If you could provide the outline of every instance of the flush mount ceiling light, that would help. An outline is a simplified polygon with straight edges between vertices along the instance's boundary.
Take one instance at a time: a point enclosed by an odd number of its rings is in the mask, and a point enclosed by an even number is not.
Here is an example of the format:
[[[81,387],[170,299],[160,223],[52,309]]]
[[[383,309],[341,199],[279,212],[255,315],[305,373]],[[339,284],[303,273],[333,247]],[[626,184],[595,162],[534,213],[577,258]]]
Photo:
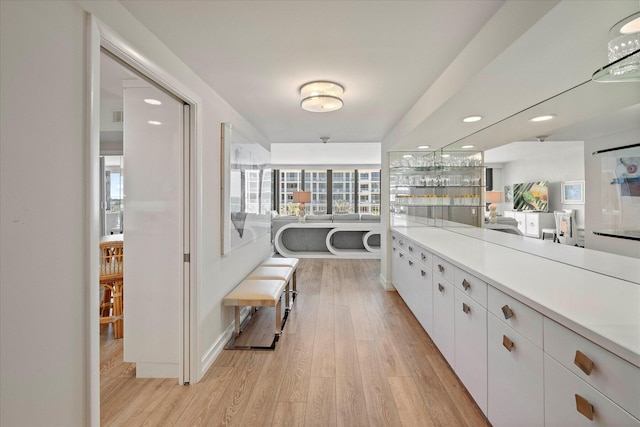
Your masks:
[[[462,146],[461,147],[461,148],[466,149],[472,148],[476,146],[472,145],[464,145]]]
[[[463,122],[468,123],[476,122],[482,120],[483,117],[479,115],[471,115],[473,116],[469,116],[462,119]]]
[[[534,117],[529,119],[530,122],[541,122],[550,120],[554,118],[556,116],[552,114],[547,114],[549,115],[543,115]]]
[[[416,147],[419,149],[426,149],[430,148],[430,145],[421,145]]]
[[[617,23],[610,30],[610,40],[608,44],[608,54],[609,64],[596,71],[592,76],[592,80],[599,82],[636,82],[640,81],[640,12],[631,15]]]
[[[162,125],[162,122],[153,120],[149,120],[148,123],[148,124],[157,126]]]
[[[315,81],[304,84],[300,89],[301,101],[300,105],[302,109],[312,112],[328,112],[340,109],[343,105],[342,96],[344,92],[344,87],[337,83],[328,81]]]
[[[144,99],[144,102],[151,105],[161,105],[162,103],[161,101],[154,99],[148,98],[150,99]]]

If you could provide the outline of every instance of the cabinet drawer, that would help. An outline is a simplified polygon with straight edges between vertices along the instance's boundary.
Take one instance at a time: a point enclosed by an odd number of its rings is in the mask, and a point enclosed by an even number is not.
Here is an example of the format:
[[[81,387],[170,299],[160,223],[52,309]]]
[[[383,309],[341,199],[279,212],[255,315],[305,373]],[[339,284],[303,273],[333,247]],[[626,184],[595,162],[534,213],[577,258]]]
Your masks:
[[[461,292],[474,300],[484,307],[487,307],[487,283],[460,268],[455,268],[455,280],[454,284]]]
[[[494,427],[511,427],[515,426],[524,427],[536,427],[544,425],[543,351],[492,314],[488,314],[488,418]]]
[[[491,286],[488,286],[488,308],[489,312],[524,336],[541,349],[543,345],[543,315],[515,299]]]
[[[433,267],[433,255],[428,251],[421,247],[417,247],[417,251],[414,255],[424,266],[430,269],[434,268]]]
[[[545,397],[545,427],[590,427],[595,426],[636,427],[640,426],[640,422],[622,409],[602,394],[579,378],[550,357],[545,354],[544,359]],[[635,398],[639,398],[636,393]]]
[[[432,267],[434,274],[442,277],[451,283],[453,283],[455,279],[455,269],[454,265],[437,256],[433,255]]]
[[[640,418],[640,369],[552,320],[544,318],[544,351],[562,364],[569,370],[637,418]],[[585,373],[578,365],[582,365],[587,372],[589,363],[593,363],[590,374]]]

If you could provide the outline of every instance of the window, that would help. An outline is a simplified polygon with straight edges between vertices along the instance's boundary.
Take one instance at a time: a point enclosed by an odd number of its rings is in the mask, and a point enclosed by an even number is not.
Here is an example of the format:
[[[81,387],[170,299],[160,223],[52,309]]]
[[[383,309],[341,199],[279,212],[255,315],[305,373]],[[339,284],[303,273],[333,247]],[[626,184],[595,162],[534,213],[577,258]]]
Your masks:
[[[281,170],[277,172],[280,179],[277,197],[280,215],[296,215],[298,211],[298,205],[293,203],[293,192],[303,190],[311,192],[311,202],[305,205],[305,209],[308,214],[343,213],[363,213],[380,215],[380,169],[349,170],[305,169],[303,174],[303,170]],[[331,186],[327,185],[331,180]]]
[[[332,180],[332,207],[333,213],[355,213],[355,171],[333,171]]]
[[[364,213],[378,215],[380,214],[380,170],[358,170],[358,192],[360,195],[358,207],[359,213]]]
[[[279,204],[279,213],[282,215],[291,215],[297,213],[297,204],[293,205],[293,192],[298,191],[302,185],[302,174],[300,170],[280,170],[280,185]]]
[[[311,203],[305,204],[305,209],[308,214],[323,214],[327,213],[327,207],[326,203],[327,199],[327,170],[305,170],[304,189],[311,192]]]

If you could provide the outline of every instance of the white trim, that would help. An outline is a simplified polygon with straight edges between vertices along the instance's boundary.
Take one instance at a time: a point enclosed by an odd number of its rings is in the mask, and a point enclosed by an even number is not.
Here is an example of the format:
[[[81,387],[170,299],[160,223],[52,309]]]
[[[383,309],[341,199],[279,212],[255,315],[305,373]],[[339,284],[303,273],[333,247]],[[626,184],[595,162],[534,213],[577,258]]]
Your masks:
[[[99,235],[95,232],[99,229],[99,202],[92,201],[92,197],[99,197],[99,173],[100,91],[100,51],[102,46],[116,57],[183,101],[190,105],[190,158],[191,168],[189,178],[191,190],[189,222],[190,226],[190,280],[184,293],[190,296],[187,314],[181,303],[180,315],[189,326],[190,340],[184,340],[190,344],[188,351],[190,383],[195,383],[201,378],[197,355],[197,291],[201,273],[196,257],[201,247],[201,240],[196,237],[201,234],[201,215],[197,200],[201,200],[201,180],[200,176],[201,164],[197,154],[201,154],[201,148],[198,142],[202,140],[201,130],[195,125],[203,120],[198,105],[202,105],[202,99],[174,77],[137,50],[92,14],[87,13],[87,75],[88,86],[87,113],[89,149],[87,155],[87,199],[90,203],[87,214],[87,242],[88,248],[86,261],[87,269],[87,282],[96,286],[89,286],[86,320],[89,347],[87,369],[88,367],[89,425],[100,426],[100,372],[99,324],[98,317],[92,314],[98,312],[98,269],[93,260],[98,258]],[[183,347],[180,343],[180,353],[178,370],[181,381],[183,376]]]
[[[86,102],[87,108],[85,119],[87,124],[85,131],[89,142],[85,159],[87,166],[86,172],[88,176],[86,183],[87,216],[86,221],[86,247],[84,264],[86,269],[85,283],[89,284],[86,304],[85,321],[88,347],[87,376],[88,398],[87,425],[94,426],[100,426],[100,335],[99,320],[97,315],[99,308],[99,290],[98,283],[99,279],[98,264],[94,261],[98,259],[100,219],[99,194],[100,170],[99,162],[100,150],[100,33],[94,15],[86,14],[87,39],[87,98]]]
[[[201,360],[201,370],[200,375],[203,376],[209,369],[222,351],[234,332],[235,328],[235,320],[233,320],[225,330],[209,348],[203,356]],[[251,309],[251,307],[243,307],[241,310],[241,323],[248,316]]]
[[[392,283],[385,278],[381,273],[379,276],[379,281],[384,290],[389,291],[394,291],[396,290]]]

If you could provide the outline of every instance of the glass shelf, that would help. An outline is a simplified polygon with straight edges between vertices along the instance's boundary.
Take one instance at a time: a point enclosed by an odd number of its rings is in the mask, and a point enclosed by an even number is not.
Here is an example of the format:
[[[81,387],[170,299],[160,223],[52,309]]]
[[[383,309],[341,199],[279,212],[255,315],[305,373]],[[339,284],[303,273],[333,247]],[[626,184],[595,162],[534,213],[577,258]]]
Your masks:
[[[484,170],[482,153],[471,151],[440,151],[431,151],[389,152],[390,200],[392,226],[394,215],[406,215],[410,213],[413,218],[424,218],[424,223],[438,226],[444,224],[454,224],[480,227],[484,219]]]

